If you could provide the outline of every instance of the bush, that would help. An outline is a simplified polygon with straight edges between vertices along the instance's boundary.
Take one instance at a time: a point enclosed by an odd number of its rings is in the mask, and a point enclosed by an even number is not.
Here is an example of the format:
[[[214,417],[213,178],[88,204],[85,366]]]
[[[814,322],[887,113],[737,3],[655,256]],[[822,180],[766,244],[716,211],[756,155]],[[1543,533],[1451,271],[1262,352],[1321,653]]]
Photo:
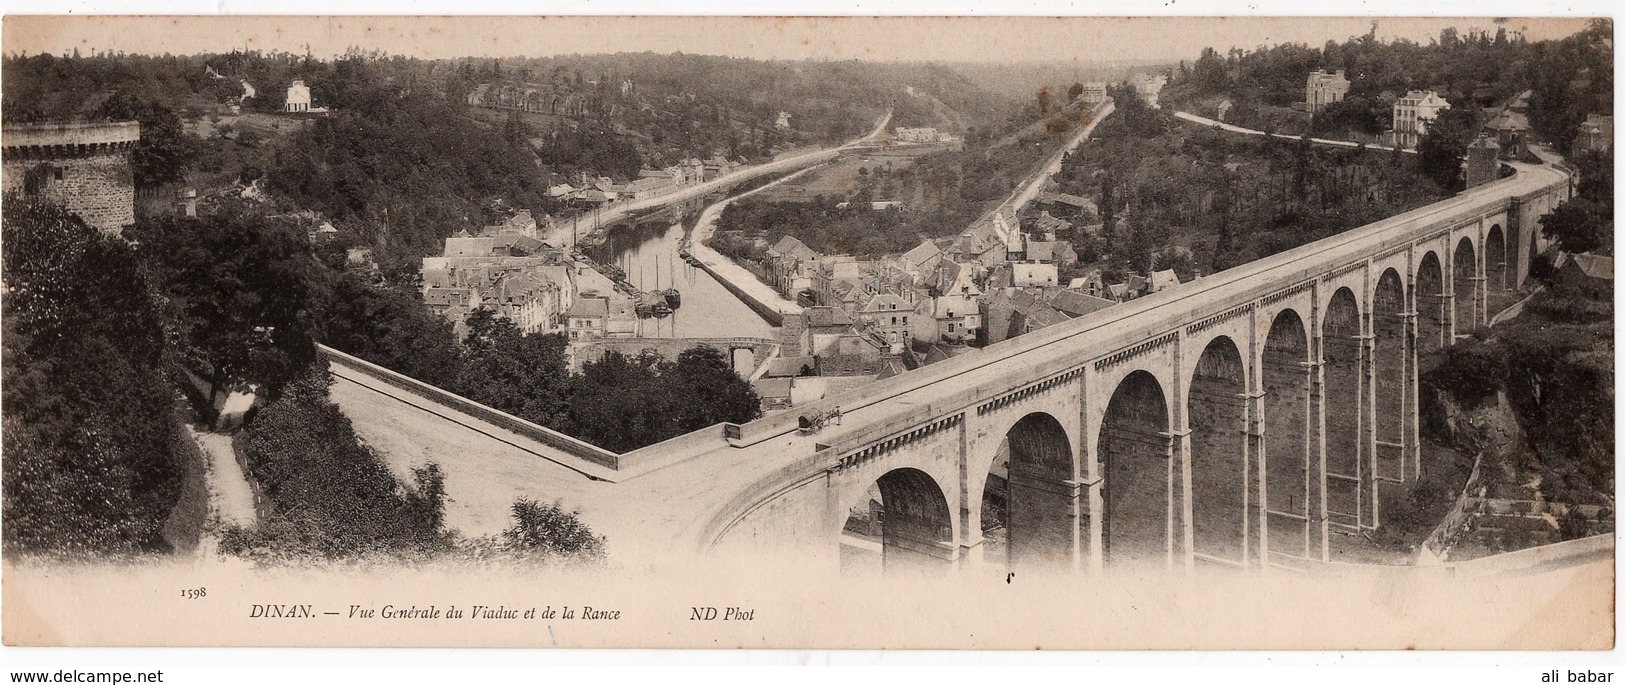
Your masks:
[[[1474,339],[1467,339],[1446,349],[1442,361],[1438,366],[1424,374],[1423,382],[1427,385],[1450,394],[1465,408],[1481,407],[1505,382],[1508,370],[1504,352],[1493,345],[1484,343]]]
[[[544,505],[522,497],[513,504],[512,513],[515,524],[502,534],[502,538],[513,550],[587,561],[601,559],[604,555],[605,538],[596,536],[578,519],[578,512],[565,512],[559,503]]]
[[[161,529],[180,496],[185,436],[171,417],[174,398],[164,371],[171,366],[159,298],[141,275],[135,256],[126,241],[105,236],[62,208],[8,195],[3,202],[4,298],[3,458],[4,549],[15,552],[86,556],[131,554],[165,550]]]
[[[1611,301],[1591,297],[1587,294],[1560,287],[1556,293],[1547,292],[1537,295],[1528,303],[1526,311],[1530,313],[1555,322],[1575,324],[1611,323],[1613,318],[1612,305]]]
[[[438,465],[431,464],[415,470],[415,488],[402,485],[374,452],[359,441],[348,420],[327,398],[328,377],[325,368],[314,368],[287,386],[283,396],[265,408],[241,437],[241,448],[246,458],[249,475],[259,483],[270,505],[270,513],[256,530],[230,530],[222,539],[221,552],[264,561],[348,557],[372,553],[399,554],[428,554],[447,547],[443,527],[444,477]]]

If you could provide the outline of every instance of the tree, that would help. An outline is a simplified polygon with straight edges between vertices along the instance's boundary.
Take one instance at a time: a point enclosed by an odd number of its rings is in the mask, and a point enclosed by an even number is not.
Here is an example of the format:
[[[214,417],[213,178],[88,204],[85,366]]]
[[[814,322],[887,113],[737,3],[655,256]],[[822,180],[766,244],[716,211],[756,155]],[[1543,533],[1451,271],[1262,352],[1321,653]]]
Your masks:
[[[732,370],[720,352],[707,348],[686,349],[674,363],[651,351],[631,357],[610,350],[600,360],[584,363],[581,373],[573,378],[569,407],[569,434],[616,452],[630,451],[722,422],[744,422],[757,417],[759,401],[752,388]]]
[[[158,297],[140,274],[134,254],[122,239],[105,236],[60,207],[9,195],[4,200],[3,237],[5,271],[3,416],[5,441],[3,502],[6,550],[76,555],[123,554],[163,549],[162,527],[179,496],[183,436],[171,415],[173,401],[166,371],[170,365]]]
[[[1563,251],[1573,253],[1583,253],[1611,247],[1613,243],[1613,228],[1612,209],[1582,196],[1570,200],[1540,218],[1543,234],[1556,242]]]
[[[1351,94],[1347,98],[1327,105],[1313,119],[1312,131],[1319,135],[1326,135],[1344,137],[1351,133],[1374,135],[1382,132],[1389,122],[1389,109],[1380,100],[1362,95]]]
[[[674,397],[669,380],[661,377],[661,356],[650,351],[637,356],[627,356],[611,350],[597,361],[584,364],[581,373],[573,378],[569,419],[570,433],[578,438],[615,452],[629,451],[676,435]]]
[[[1132,86],[1124,85],[1108,88],[1109,94],[1113,99],[1115,105],[1114,116],[1120,120],[1129,131],[1142,138],[1152,138],[1161,134],[1167,127],[1167,115],[1159,110],[1151,108]]]
[[[1469,106],[1453,106],[1442,111],[1428,126],[1418,145],[1417,154],[1421,170],[1443,189],[1454,192],[1461,189],[1464,182],[1461,163],[1477,129],[1474,119],[1473,108]]]
[[[1578,169],[1580,177],[1577,186],[1577,194],[1611,208],[1614,200],[1614,191],[1613,180],[1614,176],[1613,153],[1611,148],[1602,152],[1585,151],[1574,156],[1574,162]]]
[[[1194,80],[1201,94],[1211,94],[1223,92],[1228,84],[1228,78],[1227,69],[1224,61],[1213,48],[1207,47],[1202,50],[1201,56],[1196,62],[1192,71]]]
[[[761,401],[749,384],[735,372],[721,351],[708,347],[694,347],[680,353],[669,374],[673,377],[673,391],[683,401],[677,404],[676,434],[682,434],[705,428],[721,422],[744,423],[757,417]]]
[[[502,539],[512,548],[527,552],[539,552],[545,555],[554,555],[581,561],[601,560],[604,554],[605,538],[595,535],[579,520],[577,512],[565,512],[560,504],[544,505],[527,498],[521,498],[512,505],[513,525],[502,533]]]
[[[221,538],[221,552],[241,556],[280,559],[309,557],[340,558],[371,552],[433,551],[441,546],[445,489],[442,470],[434,463],[415,469],[413,486],[399,482],[380,457],[358,439],[348,418],[328,398],[329,377],[326,366],[318,361],[289,382],[279,398],[265,407],[242,434],[241,447],[248,473],[259,484],[271,511],[252,532],[234,528]]]
[[[491,310],[479,309],[470,313],[466,321],[470,332],[465,340],[466,358],[456,380],[458,391],[471,399],[542,425],[558,428],[566,421],[570,378],[565,357],[567,342],[562,334],[521,333],[510,319],[498,317]]]
[[[171,301],[170,313],[186,358],[211,382],[211,401],[224,389],[257,385],[273,399],[281,386],[311,364],[315,357],[308,306],[318,282],[313,272],[318,268],[302,229],[258,216],[240,208],[231,208],[210,217],[166,217],[139,223],[129,231],[143,261],[152,271],[160,289]]]
[[[1611,151],[1604,153],[1587,152],[1577,156],[1574,161],[1580,172],[1576,196],[1540,218],[1543,234],[1556,241],[1562,250],[1572,253],[1579,253],[1603,250],[1611,251],[1613,243],[1613,156]]]
[[[337,275],[328,286],[318,289],[322,296],[313,304],[315,335],[323,343],[425,382],[442,387],[455,387],[461,352],[450,322],[426,309],[416,289],[392,284],[374,284],[358,273],[347,271]]]
[[[144,102],[125,92],[120,92],[104,101],[95,114],[99,118],[115,120],[137,120],[141,126],[140,137],[129,158],[137,187],[149,188],[182,180],[185,172],[196,152],[196,144],[184,133],[179,116],[175,111],[157,102]]]

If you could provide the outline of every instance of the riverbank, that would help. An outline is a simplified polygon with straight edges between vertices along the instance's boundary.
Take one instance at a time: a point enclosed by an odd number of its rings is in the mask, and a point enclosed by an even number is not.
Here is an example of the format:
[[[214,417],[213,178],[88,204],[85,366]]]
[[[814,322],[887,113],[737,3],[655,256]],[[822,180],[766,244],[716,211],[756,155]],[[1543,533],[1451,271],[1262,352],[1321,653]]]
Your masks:
[[[820,167],[814,166],[796,172],[745,193],[715,203],[705,208],[696,224],[688,249],[700,268],[706,271],[720,284],[776,327],[782,326],[784,316],[801,313],[802,306],[785,298],[746,269],[709,247],[706,242],[715,232],[717,219],[729,203],[752,195],[810,172]]]
[[[883,133],[891,117],[889,111],[878,120],[874,129],[865,136],[836,147],[815,150],[777,159],[766,163],[739,169],[723,177],[645,199],[614,203],[606,210],[599,210],[592,215],[593,228],[588,229],[589,235],[598,228],[612,225],[637,212],[678,202],[697,199],[760,176],[794,170],[799,166],[814,167],[836,157],[844,150],[868,143]],[[566,248],[574,247],[579,227],[562,221],[543,241]]]

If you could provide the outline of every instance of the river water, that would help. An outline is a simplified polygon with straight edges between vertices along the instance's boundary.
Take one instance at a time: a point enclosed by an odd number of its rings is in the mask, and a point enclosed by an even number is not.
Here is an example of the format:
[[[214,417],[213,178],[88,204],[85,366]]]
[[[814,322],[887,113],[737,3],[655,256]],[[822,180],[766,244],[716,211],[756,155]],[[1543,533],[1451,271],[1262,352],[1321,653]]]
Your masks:
[[[604,243],[589,252],[594,259],[623,268],[631,283],[640,290],[676,288],[681,292],[681,306],[668,317],[640,319],[640,337],[686,338],[753,337],[773,338],[773,328],[761,317],[703,270],[686,264],[677,253],[685,230],[680,224],[643,224],[633,229],[617,229],[609,232]]]

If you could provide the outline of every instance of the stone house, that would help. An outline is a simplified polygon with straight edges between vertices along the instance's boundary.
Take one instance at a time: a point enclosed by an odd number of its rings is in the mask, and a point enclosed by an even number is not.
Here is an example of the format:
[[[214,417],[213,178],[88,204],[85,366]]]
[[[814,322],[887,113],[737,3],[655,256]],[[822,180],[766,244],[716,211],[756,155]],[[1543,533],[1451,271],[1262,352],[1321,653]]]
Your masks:
[[[1439,116],[1441,112],[1450,108],[1450,103],[1433,91],[1413,91],[1395,101],[1393,108],[1393,129],[1396,145],[1405,148],[1415,148],[1427,130],[1428,124]]]
[[[788,298],[794,298],[803,292],[813,288],[820,255],[792,236],[783,237],[767,251],[767,266],[774,288]]]
[[[892,353],[900,353],[909,343],[913,336],[913,325],[911,320],[917,318],[914,304],[894,293],[883,293],[873,296],[869,301],[858,313],[858,318],[866,324],[867,329],[885,341]]]
[[[1329,73],[1321,69],[1309,74],[1306,82],[1305,99],[1307,110],[1312,113],[1318,113],[1331,104],[1342,101],[1346,96],[1351,84],[1342,70]]]
[[[983,293],[972,280],[970,268],[953,262],[941,262],[926,284],[930,316],[917,316],[919,324],[914,329],[913,338],[926,343],[944,342],[956,343],[975,340],[982,324],[979,302]]]
[[[1058,270],[1054,263],[1017,262],[1011,264],[1012,280],[1012,285],[1016,287],[1048,287],[1058,285]]]
[[[1613,117],[1595,114],[1589,114],[1580,127],[1572,148],[1575,152],[1582,151],[1604,152],[1612,149],[1613,126]]]
[[[566,315],[568,337],[571,341],[601,338],[607,336],[609,312],[608,299],[591,295],[580,295],[575,299]]]

